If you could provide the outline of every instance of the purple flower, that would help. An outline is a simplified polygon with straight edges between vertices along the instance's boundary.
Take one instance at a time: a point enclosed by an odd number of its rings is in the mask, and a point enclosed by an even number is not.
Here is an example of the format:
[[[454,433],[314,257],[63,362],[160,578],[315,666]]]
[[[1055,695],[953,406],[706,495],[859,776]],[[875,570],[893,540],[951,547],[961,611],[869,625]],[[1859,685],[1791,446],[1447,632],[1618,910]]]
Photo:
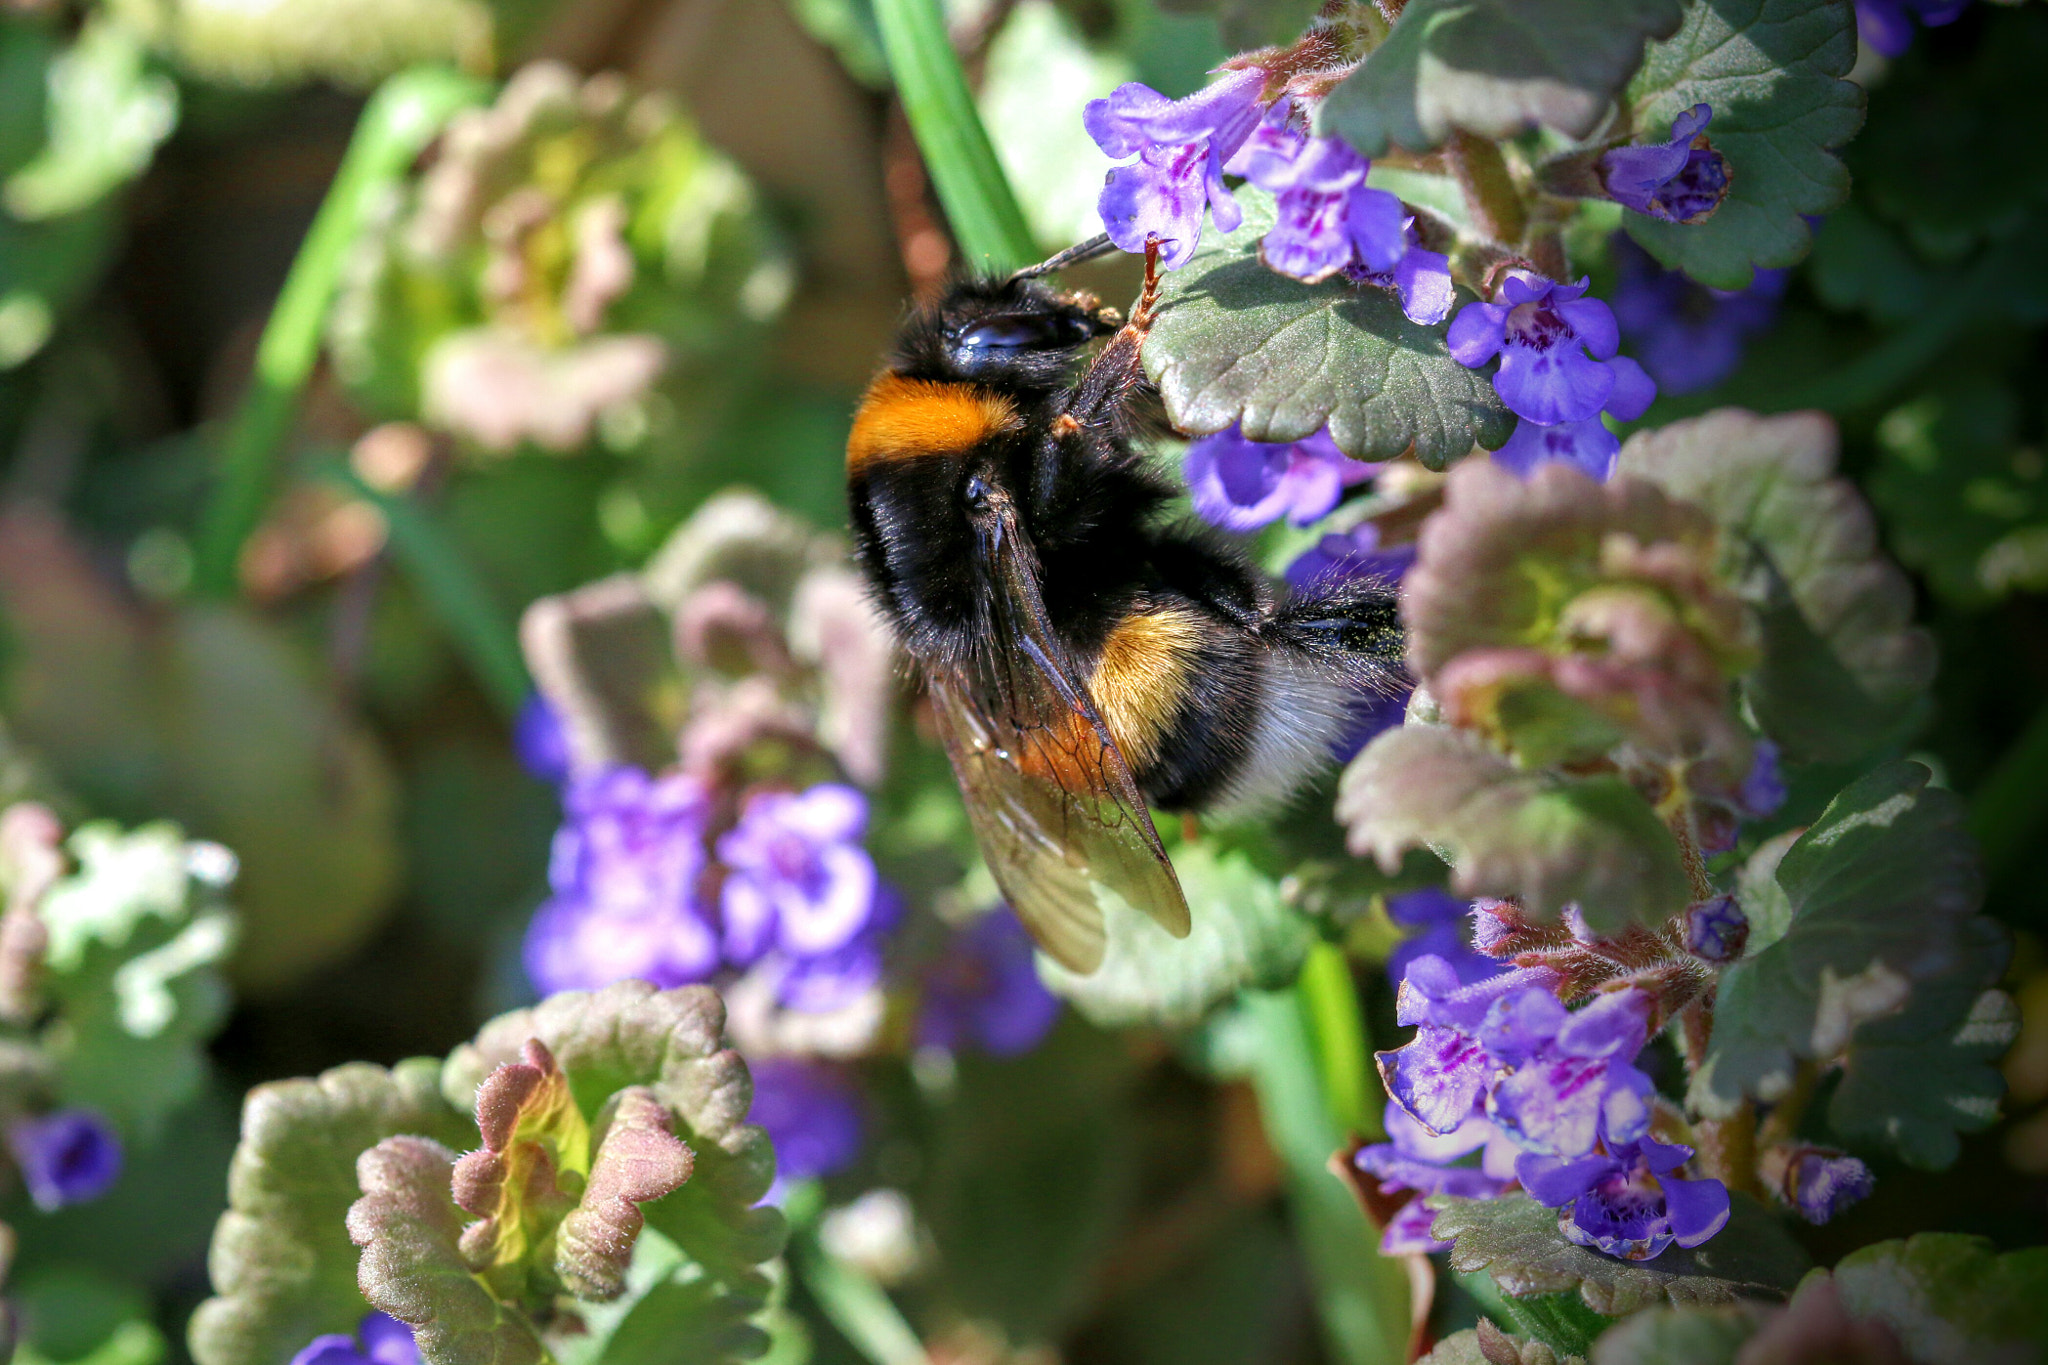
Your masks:
[[[1819,1225],[1868,1196],[1874,1188],[1874,1177],[1863,1161],[1835,1149],[1809,1146],[1775,1153],[1765,1164],[1782,1168],[1779,1184],[1786,1200],[1805,1220]]]
[[[1618,381],[1614,369],[1602,363],[1616,355],[1619,339],[1614,314],[1603,301],[1582,297],[1589,286],[1588,278],[1567,286],[1518,269],[1504,279],[1496,301],[1468,303],[1452,322],[1447,337],[1450,353],[1460,364],[1475,368],[1500,355],[1501,363],[1492,383],[1503,401],[1520,416],[1543,425],[1593,420],[1609,402]]]
[[[122,1147],[117,1137],[97,1114],[87,1109],[74,1108],[16,1121],[7,1131],[7,1145],[33,1202],[45,1212],[98,1199],[116,1180],[122,1168]]]
[[[1061,1004],[1037,976],[1032,941],[1012,911],[1001,905],[957,933],[927,976],[917,1031],[919,1044],[959,1051],[971,1041],[995,1056],[1015,1056],[1035,1048],[1056,1022]]]
[[[1389,1096],[1433,1133],[1447,1133],[1466,1121],[1502,1073],[1505,1063],[1490,1052],[1478,1035],[1497,999],[1531,989],[1546,997],[1554,975],[1541,970],[1510,971],[1469,984],[1462,982],[1455,968],[1441,957],[1423,956],[1410,961],[1397,993],[1397,1022],[1419,1026],[1415,1038],[1401,1048],[1377,1053],[1376,1061]]]
[[[655,778],[631,767],[615,767],[573,777],[564,793],[564,822],[555,836],[549,871],[552,894],[529,926],[523,955],[527,974],[538,990],[593,989],[630,976],[665,988],[707,979],[720,963],[718,938],[698,894],[710,801],[700,781],[681,773]]]
[[[1751,819],[1762,819],[1775,813],[1787,800],[1788,790],[1781,771],[1779,748],[1770,740],[1757,740],[1752,764],[1739,789],[1737,798],[1740,814]]]
[[[1198,245],[1204,209],[1212,211],[1217,228],[1228,233],[1241,223],[1241,211],[1222,180],[1223,167],[1256,127],[1266,73],[1256,68],[1224,72],[1218,79],[1186,99],[1174,102],[1142,83],[1126,83],[1105,99],[1092,100],[1083,111],[1084,126],[1091,137],[1112,159],[1137,158],[1109,171],[1097,208],[1112,241],[1124,251],[1142,252],[1151,238],[1161,241],[1161,265],[1170,270],[1185,264]]]
[[[541,692],[529,692],[514,722],[512,737],[514,751],[522,766],[535,778],[553,785],[559,785],[567,780],[571,764],[570,750],[558,714]]]
[[[1664,1144],[1647,1137],[1604,1152],[1568,1159],[1526,1153],[1516,1161],[1516,1174],[1536,1202],[1558,1209],[1560,1229],[1569,1240],[1625,1260],[1640,1261],[1653,1259],[1674,1242],[1683,1247],[1698,1246],[1719,1232],[1729,1218],[1730,1204],[1727,1189],[1716,1179],[1684,1179],[1674,1174],[1693,1153],[1687,1146]]]
[[[331,1334],[317,1337],[292,1358],[290,1365],[420,1365],[420,1355],[411,1327],[384,1313],[372,1312],[363,1318],[355,1335]]]
[[[1647,993],[1631,989],[1605,993],[1577,1012],[1569,1012],[1542,988],[1527,988],[1494,1003],[1481,1033],[1489,1052],[1515,1068],[1494,1086],[1488,1098],[1488,1116],[1525,1149],[1548,1156],[1575,1157],[1591,1151],[1603,1139],[1611,1148],[1646,1135],[1655,1090],[1648,1076],[1630,1064],[1645,1043],[1652,1002]]]
[[[1679,271],[1667,271],[1623,233],[1611,239],[1618,274],[1613,306],[1621,331],[1661,390],[1673,394],[1695,392],[1722,382],[1739,367],[1747,338],[1771,325],[1789,277],[1789,270],[1757,270],[1748,288],[1729,292],[1699,285]]]
[[[770,1057],[751,1064],[754,1094],[749,1120],[767,1130],[776,1151],[778,1187],[786,1182],[833,1174],[851,1165],[861,1152],[864,1122],[859,1093],[848,1076],[838,1068],[789,1057]]]
[[[1686,911],[1684,925],[1685,946],[1692,955],[1708,963],[1725,964],[1740,959],[1749,934],[1749,923],[1733,896],[1721,895],[1692,905]]]
[[[1597,415],[1586,420],[1543,425],[1522,417],[1509,441],[1492,455],[1494,460],[1525,478],[1538,466],[1548,462],[1565,462],[1602,481],[1611,475],[1620,447],[1620,440]],[[1620,354],[1603,362],[1613,375],[1613,386],[1603,411],[1621,421],[1632,421],[1642,416],[1656,396],[1656,385],[1636,362]]]
[[[1390,272],[1407,251],[1406,214],[1397,195],[1365,185],[1371,163],[1340,138],[1309,136],[1291,100],[1281,99],[1268,112],[1229,169],[1242,172],[1251,183],[1276,194],[1276,222],[1261,241],[1261,257],[1271,269],[1312,284],[1327,278],[1356,262],[1373,272]]]
[[[1295,526],[1307,525],[1329,513],[1347,488],[1373,476],[1380,466],[1351,459],[1338,449],[1325,429],[1294,443],[1266,443],[1249,440],[1237,425],[1190,443],[1184,458],[1184,471],[1196,512],[1212,524],[1237,532],[1254,530],[1285,514]]]
[[[1471,903],[1440,888],[1425,888],[1386,897],[1387,917],[1396,924],[1421,930],[1394,949],[1387,962],[1388,977],[1397,984],[1406,976],[1409,963],[1422,956],[1435,956],[1450,964],[1460,983],[1468,985],[1505,971],[1504,965],[1473,950],[1469,937]]]
[[[1703,132],[1713,116],[1709,104],[1694,105],[1674,120],[1669,142],[1617,147],[1600,157],[1600,175],[1609,196],[1631,210],[1666,221],[1684,224],[1700,223],[1716,210],[1728,193],[1731,175],[1724,157],[1709,145]]]
[[[1398,583],[1415,562],[1417,550],[1414,542],[1384,549],[1379,546],[1377,526],[1365,521],[1349,531],[1328,533],[1289,564],[1285,571],[1285,579],[1296,592],[1365,577],[1376,578],[1390,585]]]
[[[1898,58],[1910,47],[1914,35],[1913,20],[1927,27],[1938,27],[1954,22],[1968,7],[1970,0],[1855,0],[1858,33],[1863,40],[1887,58]]]
[[[1408,247],[1390,271],[1374,271],[1355,263],[1346,269],[1351,278],[1362,282],[1395,289],[1408,320],[1425,325],[1434,325],[1448,316],[1455,301],[1455,287],[1446,254],[1426,249],[1418,245],[1412,217],[1403,219],[1403,231]]]
[[[819,784],[800,794],[764,793],[750,798],[736,827],[718,839],[717,854],[728,870],[722,894],[726,953],[734,963],[745,966],[775,948],[793,957],[815,957],[848,947],[869,926],[877,910],[879,885],[875,864],[859,842],[867,821],[867,802],[860,792],[842,784]]]
[[[1423,1199],[1437,1193],[1463,1198],[1494,1198],[1513,1184],[1516,1151],[1483,1115],[1475,1113],[1448,1134],[1433,1134],[1391,1101],[1384,1112],[1389,1141],[1360,1148],[1353,1160],[1359,1170],[1379,1178],[1382,1194],[1414,1189],[1419,1195],[1384,1227],[1381,1247],[1384,1254],[1431,1253],[1448,1247],[1428,1235],[1432,1216],[1424,1210]],[[1450,1164],[1483,1148],[1483,1156],[1478,1166]]]

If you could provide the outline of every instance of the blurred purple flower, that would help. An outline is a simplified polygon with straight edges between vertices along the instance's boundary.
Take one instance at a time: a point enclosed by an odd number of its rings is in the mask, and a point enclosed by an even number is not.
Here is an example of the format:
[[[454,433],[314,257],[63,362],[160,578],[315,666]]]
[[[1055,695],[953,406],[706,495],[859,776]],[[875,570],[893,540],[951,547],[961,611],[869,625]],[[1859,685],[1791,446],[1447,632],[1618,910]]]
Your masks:
[[[1706,389],[1726,380],[1740,365],[1747,338],[1766,329],[1775,318],[1790,272],[1783,269],[1755,271],[1751,284],[1740,291],[1717,290],[1698,284],[1679,271],[1667,271],[1625,234],[1616,234],[1611,243],[1618,274],[1613,306],[1622,332],[1661,390],[1675,395]]]
[[[858,1158],[863,1140],[864,1120],[859,1093],[851,1078],[840,1068],[790,1057],[771,1057],[750,1063],[755,1095],[748,1119],[766,1129],[773,1143],[777,1162],[777,1184],[833,1174],[850,1166]],[[778,1196],[771,1190],[770,1203]]]
[[[420,1365],[420,1354],[411,1327],[384,1313],[372,1312],[363,1318],[355,1335],[331,1334],[316,1337],[292,1358],[290,1365]]]
[[[1774,814],[1785,802],[1789,793],[1781,771],[1779,748],[1772,742],[1762,738],[1756,742],[1752,765],[1738,792],[1739,811],[1745,818],[1762,819]]]
[[[1690,1147],[1664,1144],[1647,1137],[1606,1151],[1569,1159],[1526,1153],[1516,1161],[1516,1175],[1535,1201],[1560,1210],[1560,1228],[1569,1240],[1622,1259],[1640,1261],[1654,1258],[1674,1242],[1683,1247],[1699,1246],[1725,1226],[1731,1208],[1727,1189],[1716,1179],[1684,1179],[1674,1174],[1692,1154]]]
[[[1874,1188],[1874,1176],[1861,1160],[1832,1148],[1806,1146],[1783,1154],[1781,1190],[1797,1212],[1810,1223],[1822,1224],[1868,1196]]]
[[[1605,302],[1583,297],[1590,283],[1586,278],[1567,286],[1518,269],[1503,280],[1496,302],[1471,302],[1459,311],[1446,336],[1451,354],[1460,364],[1476,369],[1498,355],[1502,363],[1492,382],[1501,399],[1519,416],[1544,425],[1595,419],[1612,397],[1618,377],[1605,363],[1617,352],[1619,337],[1614,315]]]
[[[775,792],[753,795],[736,826],[718,839],[717,854],[728,870],[722,893],[726,955],[736,965],[748,965],[776,948],[794,958],[818,957],[846,948],[870,925],[878,906],[879,882],[873,860],[859,842],[867,823],[867,798],[849,785],[819,784],[800,794]]]
[[[1398,925],[1421,930],[1395,948],[1387,961],[1387,974],[1397,985],[1406,977],[1409,964],[1421,956],[1435,956],[1450,964],[1461,984],[1468,985],[1503,972],[1504,965],[1474,950],[1469,937],[1471,901],[1453,896],[1445,889],[1432,887],[1388,896],[1385,903],[1388,918]]]
[[[1422,1203],[1428,1195],[1445,1194],[1463,1198],[1494,1198],[1513,1184],[1517,1149],[1503,1138],[1483,1114],[1475,1113],[1448,1134],[1433,1134],[1391,1101],[1384,1115],[1389,1141],[1360,1148],[1353,1159],[1358,1170],[1378,1178],[1382,1194],[1414,1189],[1418,1194],[1382,1230],[1382,1254],[1431,1253],[1449,1247],[1429,1236],[1430,1216]],[[1483,1148],[1478,1166],[1450,1164]]]
[[[559,785],[568,779],[571,760],[566,734],[556,710],[538,690],[529,693],[514,721],[512,737],[515,754],[522,765],[533,777],[552,785]]]
[[[1186,451],[1183,468],[1196,512],[1213,525],[1241,533],[1259,528],[1284,515],[1296,526],[1305,526],[1327,514],[1341,498],[1344,489],[1371,478],[1381,466],[1351,459],[1339,450],[1325,429],[1293,443],[1267,443],[1248,440],[1236,424],[1226,430],[1195,440]]]
[[[1379,545],[1377,527],[1366,521],[1348,531],[1328,533],[1289,564],[1285,571],[1285,580],[1296,591],[1339,583],[1362,577],[1372,577],[1391,585],[1399,583],[1416,559],[1416,546],[1412,543],[1382,549]]]
[[[1717,964],[1733,962],[1741,957],[1749,932],[1749,921],[1733,897],[1722,894],[1688,907],[1684,922],[1685,945],[1688,952],[1706,962]]]
[[[1914,36],[1914,20],[1924,27],[1938,27],[1955,22],[1969,6],[1970,0],[1855,0],[1858,33],[1863,40],[1887,58],[1898,58],[1910,47]]]
[[[917,1031],[919,1044],[960,1051],[972,1041],[994,1056],[1015,1056],[1035,1048],[1055,1024],[1061,1007],[1058,998],[1045,988],[1037,975],[1032,941],[1008,906],[999,906],[956,933],[927,976]]]
[[[1256,68],[1229,71],[1185,100],[1171,101],[1152,88],[1135,82],[1122,85],[1107,98],[1090,101],[1083,112],[1084,127],[1099,147],[1113,159],[1137,158],[1108,172],[1097,211],[1114,243],[1127,252],[1143,252],[1150,237],[1162,242],[1161,265],[1171,270],[1185,263],[1198,245],[1204,209],[1211,210],[1218,230],[1228,233],[1241,223],[1241,211],[1223,181],[1223,167],[1257,126],[1265,73]]]
[[[123,1155],[121,1143],[103,1119],[89,1109],[73,1108],[15,1121],[7,1130],[7,1146],[33,1202],[45,1212],[98,1199],[116,1181],[122,1168]]]
[[[1493,459],[1526,479],[1538,465],[1550,462],[1568,463],[1602,482],[1611,475],[1621,442],[1598,415],[1584,420],[1542,425],[1522,417],[1508,442],[1493,454]],[[1621,421],[1633,421],[1642,416],[1656,396],[1656,386],[1640,365],[1626,356],[1616,355],[1603,363],[1613,375],[1613,385],[1603,411]]]
[[[1725,158],[1707,143],[1703,132],[1713,117],[1710,106],[1703,103],[1692,106],[1673,121],[1669,142],[1617,147],[1600,157],[1600,176],[1610,197],[1630,209],[1661,220],[1683,224],[1696,224],[1714,213],[1728,193],[1731,177]]]
[[[593,989],[635,976],[665,988],[707,979],[720,963],[718,938],[698,894],[710,801],[700,781],[682,773],[653,778],[633,767],[614,767],[573,777],[564,792],[564,822],[555,836],[549,872],[553,896],[537,913],[527,932],[523,958],[528,976],[543,994],[566,989]]]

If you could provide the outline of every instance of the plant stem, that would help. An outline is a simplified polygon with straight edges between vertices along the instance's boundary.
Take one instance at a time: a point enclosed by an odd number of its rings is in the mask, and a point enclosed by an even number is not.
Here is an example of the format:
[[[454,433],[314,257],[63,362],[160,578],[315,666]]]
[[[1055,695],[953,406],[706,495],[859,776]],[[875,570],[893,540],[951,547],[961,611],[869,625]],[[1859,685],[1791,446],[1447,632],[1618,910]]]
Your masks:
[[[1333,1098],[1325,1092],[1319,1059],[1341,1055],[1348,1045],[1332,1038],[1318,1041],[1313,1031],[1342,1013],[1313,998],[1327,984],[1312,984],[1281,992],[1245,992],[1240,1003],[1261,1034],[1260,1063],[1252,1076],[1265,1128],[1285,1167],[1290,1215],[1306,1254],[1329,1357],[1340,1365],[1377,1365],[1405,1359],[1410,1330],[1407,1273],[1399,1260],[1380,1256],[1375,1233],[1352,1194],[1328,1170],[1329,1157],[1344,1145],[1345,1133]],[[1348,1047],[1363,1049],[1362,1038]]]
[[[1798,1064],[1792,1089],[1774,1103],[1768,1117],[1759,1125],[1757,1143],[1761,1149],[1796,1139],[1800,1122],[1817,1089],[1818,1066],[1809,1059]]]
[[[467,661],[476,678],[507,720],[516,717],[531,689],[514,628],[442,525],[411,498],[387,493],[368,484],[345,462],[335,461],[325,471],[330,478],[377,508],[385,521],[391,554],[406,570]]]
[[[1310,949],[1296,987],[1315,1059],[1328,1116],[1340,1135],[1379,1136],[1379,1125],[1371,1112],[1366,1081],[1372,1070],[1366,1049],[1363,1015],[1347,957],[1339,946],[1320,941]]]
[[[365,107],[343,161],[296,256],[262,333],[248,389],[222,434],[220,477],[203,515],[195,555],[194,586],[199,593],[219,599],[234,595],[242,545],[259,520],[270,495],[276,457],[295,419],[301,394],[317,362],[323,324],[346,257],[360,230],[365,209],[379,192],[402,175],[456,110],[484,101],[490,90],[483,82],[446,68],[422,66],[388,78]]]
[[[1038,254],[1031,231],[983,127],[958,58],[949,40],[938,0],[875,0],[874,8],[882,43],[904,110],[957,242],[970,267],[999,272],[1030,264]]]
[[[1495,243],[1512,248],[1520,244],[1527,228],[1527,212],[1497,143],[1462,130],[1454,130],[1445,146],[1445,154],[1463,193],[1473,226]]]
[[[861,1270],[827,1253],[808,1235],[799,1237],[796,1258],[804,1284],[832,1324],[873,1365],[929,1365],[929,1357],[917,1335],[885,1290]]]

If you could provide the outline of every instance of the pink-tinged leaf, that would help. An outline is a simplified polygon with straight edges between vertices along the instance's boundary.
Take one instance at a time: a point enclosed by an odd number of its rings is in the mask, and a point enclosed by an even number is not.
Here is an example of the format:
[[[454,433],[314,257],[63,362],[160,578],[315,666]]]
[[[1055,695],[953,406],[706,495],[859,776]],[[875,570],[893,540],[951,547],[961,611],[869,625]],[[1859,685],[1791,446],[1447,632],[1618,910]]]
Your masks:
[[[633,1249],[644,1220],[639,1205],[672,1193],[689,1179],[695,1162],[691,1149],[673,1135],[671,1114],[651,1089],[635,1085],[618,1093],[617,1109],[598,1147],[580,1204],[565,1216],[557,1233],[555,1270],[567,1287],[579,1297],[603,1301],[622,1293]]]

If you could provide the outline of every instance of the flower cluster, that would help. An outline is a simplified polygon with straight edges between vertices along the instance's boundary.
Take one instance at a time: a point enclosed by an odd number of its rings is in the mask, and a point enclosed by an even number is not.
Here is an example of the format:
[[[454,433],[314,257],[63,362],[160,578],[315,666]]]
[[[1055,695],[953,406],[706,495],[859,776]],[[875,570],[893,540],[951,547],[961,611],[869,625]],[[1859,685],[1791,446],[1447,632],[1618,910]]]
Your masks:
[[[1612,306],[1622,332],[1661,391],[1671,395],[1695,392],[1721,383],[1737,370],[1749,339],[1767,328],[1775,318],[1791,272],[1783,269],[1757,269],[1750,285],[1740,290],[1718,290],[1694,282],[1681,272],[1663,269],[1625,234],[1616,234],[1610,247],[1618,274]]]
[[[1173,102],[1144,84],[1130,83],[1086,106],[1085,129],[1106,154],[1126,162],[1109,171],[1098,207],[1106,229],[1118,247],[1135,252],[1156,241],[1168,270],[1186,263],[1198,244],[1205,210],[1226,233],[1238,227],[1243,215],[1223,177],[1231,174],[1275,195],[1276,221],[1261,240],[1260,259],[1280,273],[1312,284],[1338,275],[1394,290],[1410,320],[1433,325],[1448,315],[1454,298],[1448,256],[1422,246],[1414,217],[1396,195],[1366,183],[1372,163],[1340,138],[1316,136],[1309,129],[1315,100],[1286,90],[1286,82],[1256,65],[1227,69],[1217,80],[1185,99]]]
[[[1423,1131],[1418,1134],[1390,1124],[1392,1142],[1360,1150],[1359,1167],[1400,1188],[1452,1194],[1499,1193],[1511,1177],[1541,1203],[1558,1209],[1560,1230],[1572,1241],[1624,1259],[1650,1260],[1672,1244],[1693,1247],[1713,1236],[1727,1221],[1730,1198],[1719,1181],[1679,1176],[1692,1151],[1652,1137],[1655,1087],[1634,1062],[1647,1041],[1656,1001],[1651,993],[1628,985],[1602,992],[1574,1012],[1559,1000],[1563,979],[1548,967],[1517,968],[1467,984],[1444,958],[1424,956],[1411,961],[1399,993],[1399,1021],[1419,1027],[1411,1043],[1377,1055],[1383,1080],[1395,1105]],[[1496,1184],[1490,1191],[1447,1160],[1483,1146],[1488,1150],[1477,1177]],[[1412,1222],[1390,1225],[1388,1237],[1405,1248],[1416,1233]]]
[[[1619,332],[1614,312],[1601,300],[1585,297],[1589,280],[1566,285],[1517,268],[1506,275],[1494,301],[1468,303],[1451,323],[1447,339],[1452,358],[1473,369],[1500,357],[1492,384],[1503,401],[1521,419],[1511,439],[1495,455],[1495,460],[1525,475],[1542,462],[1564,462],[1603,480],[1612,470],[1621,443],[1602,421],[1602,413],[1626,422],[1642,416],[1656,395],[1656,386],[1639,364],[1618,354]]]

